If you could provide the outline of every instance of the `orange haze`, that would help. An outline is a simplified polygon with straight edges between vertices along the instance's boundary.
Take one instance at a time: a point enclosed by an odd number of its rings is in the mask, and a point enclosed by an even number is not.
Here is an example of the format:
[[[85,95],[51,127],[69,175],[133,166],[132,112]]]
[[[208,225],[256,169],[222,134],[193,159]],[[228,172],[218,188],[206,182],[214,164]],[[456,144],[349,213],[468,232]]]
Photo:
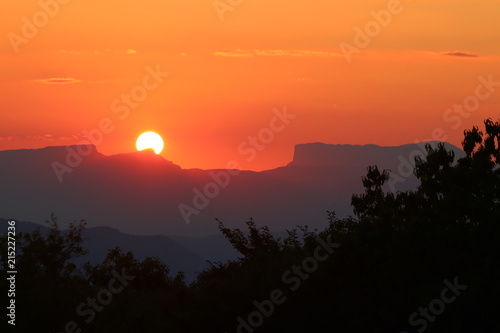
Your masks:
[[[84,141],[84,131],[101,131],[102,139],[97,135],[99,151],[106,155],[134,151],[137,135],[150,129],[164,136],[165,146],[162,156],[186,168],[223,168],[228,160],[238,160],[243,168],[257,170],[279,166],[291,161],[294,144],[308,142],[395,145],[431,139],[446,140],[459,146],[464,130],[490,117],[498,119],[500,100],[500,2],[496,0],[388,0],[318,0],[314,1],[270,0],[160,0],[131,1],[127,0],[22,0],[5,2],[2,7],[0,54],[0,150],[75,144]]]

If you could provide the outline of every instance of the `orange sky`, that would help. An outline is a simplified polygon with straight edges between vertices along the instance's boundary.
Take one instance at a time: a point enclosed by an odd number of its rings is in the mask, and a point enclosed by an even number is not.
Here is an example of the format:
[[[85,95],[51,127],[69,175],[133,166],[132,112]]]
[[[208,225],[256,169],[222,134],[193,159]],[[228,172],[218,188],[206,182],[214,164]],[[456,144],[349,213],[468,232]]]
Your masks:
[[[238,160],[245,169],[260,170],[283,165],[291,160],[294,144],[310,142],[395,145],[431,139],[433,130],[441,128],[451,143],[459,145],[465,128],[481,124],[486,117],[498,119],[500,114],[500,2],[496,0],[389,0],[318,0],[311,2],[292,0],[146,0],[142,1],[92,0],[19,0],[2,4],[0,55],[0,150],[82,143],[84,130],[98,129],[103,119],[110,119],[112,128],[103,138],[97,149],[107,155],[135,151],[135,139],[141,132],[152,130],[162,135],[167,146],[161,155],[185,168],[224,168],[228,160]],[[285,110],[295,116],[281,129],[259,147],[253,160],[248,152],[251,136],[265,135],[276,112]],[[142,92],[148,94],[125,113],[122,96]],[[355,39],[358,32],[370,27],[367,46]],[[447,110],[459,104],[476,102],[467,106],[474,111],[460,113]],[[155,84],[150,71],[169,72]],[[341,48],[348,44],[359,51],[347,57]],[[485,79],[499,84],[478,87]],[[381,23],[376,22],[372,11],[379,12]],[[144,91],[144,80],[151,89]]]

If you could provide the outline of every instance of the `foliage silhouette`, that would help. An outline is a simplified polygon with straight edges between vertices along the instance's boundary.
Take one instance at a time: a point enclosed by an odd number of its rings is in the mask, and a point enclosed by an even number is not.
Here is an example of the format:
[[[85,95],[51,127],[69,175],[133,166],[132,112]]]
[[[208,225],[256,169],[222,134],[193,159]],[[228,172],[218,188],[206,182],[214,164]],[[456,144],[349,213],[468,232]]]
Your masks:
[[[500,262],[500,124],[489,119],[484,122],[484,133],[475,127],[464,132],[463,148],[466,156],[455,161],[455,156],[441,144],[436,147],[426,146],[427,156],[417,159],[414,172],[421,183],[416,190],[387,194],[385,185],[391,173],[371,165],[363,179],[364,193],[352,195],[352,201],[355,217],[340,219],[332,212],[328,212],[328,224],[324,230],[309,231],[306,225],[289,231],[284,239],[276,238],[267,227],[260,227],[251,219],[247,223],[247,230],[230,229],[217,219],[220,231],[240,254],[239,258],[225,263],[217,262],[201,272],[193,283],[186,285],[182,272],[173,278],[168,267],[154,257],[138,261],[132,253],[124,253],[118,248],[112,249],[102,263],[94,266],[87,263],[80,271],[70,260],[85,253],[81,245],[84,222],[72,224],[66,233],[59,230],[56,216],[51,216],[51,230],[46,236],[37,231],[19,238],[18,287],[18,331],[64,331],[65,322],[75,320],[83,331],[94,332],[237,332],[239,316],[245,321],[256,309],[254,302],[268,299],[272,290],[281,289],[287,301],[275,307],[272,315],[266,316],[255,332],[315,332],[325,329],[336,332],[444,332],[499,332]],[[115,270],[135,277],[89,324],[74,314],[78,305],[107,286]],[[328,259],[318,264],[318,268],[300,281],[300,287],[292,291],[283,274],[314,254],[318,238],[330,239],[342,245]],[[410,316],[440,297],[447,281],[456,279],[468,287],[456,300],[424,324],[409,321]],[[5,238],[1,238],[1,261],[6,268]]]

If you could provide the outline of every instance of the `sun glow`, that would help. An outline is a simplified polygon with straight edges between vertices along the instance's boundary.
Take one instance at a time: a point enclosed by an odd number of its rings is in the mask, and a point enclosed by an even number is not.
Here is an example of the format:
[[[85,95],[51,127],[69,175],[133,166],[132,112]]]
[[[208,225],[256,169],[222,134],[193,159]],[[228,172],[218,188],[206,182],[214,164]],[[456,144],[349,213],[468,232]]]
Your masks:
[[[141,151],[145,149],[152,149],[154,150],[156,154],[160,154],[164,147],[164,143],[162,137],[158,134],[154,132],[143,132],[138,138],[136,142],[136,147],[138,151]]]

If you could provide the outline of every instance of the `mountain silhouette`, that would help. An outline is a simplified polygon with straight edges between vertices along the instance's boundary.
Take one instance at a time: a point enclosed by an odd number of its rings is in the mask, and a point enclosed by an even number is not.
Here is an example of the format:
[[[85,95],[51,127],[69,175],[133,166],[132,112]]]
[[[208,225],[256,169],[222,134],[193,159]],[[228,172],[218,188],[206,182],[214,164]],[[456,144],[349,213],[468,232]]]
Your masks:
[[[214,218],[220,218],[230,227],[242,227],[250,217],[262,224],[268,225],[274,233],[306,224],[313,228],[323,227],[326,222],[326,211],[335,211],[340,217],[352,214],[350,203],[352,193],[362,193],[361,177],[365,175],[367,166],[374,165],[397,172],[411,167],[410,160],[423,150],[424,143],[390,147],[383,147],[375,145],[333,145],[321,143],[296,145],[292,162],[285,166],[260,172],[249,171],[184,169],[149,150],[108,156],[103,155],[93,146],[68,146],[23,150],[0,151],[0,199],[2,203],[2,216],[41,223],[53,213],[59,216],[61,223],[85,219],[89,227],[106,226],[131,234],[146,235],[169,235],[194,237],[219,234]],[[409,174],[396,184],[395,190],[404,190],[416,187],[416,178]],[[446,143],[446,148],[453,151],[460,158],[464,153],[455,146]],[[86,156],[78,158],[77,152],[86,152]]]
[[[88,228],[83,231],[84,240],[82,245],[88,252],[87,254],[74,259],[73,262],[78,265],[88,262],[95,265],[103,262],[109,250],[115,247],[119,247],[124,252],[131,251],[138,260],[142,260],[147,257],[156,257],[169,266],[174,276],[179,271],[184,272],[187,280],[192,281],[200,271],[208,267],[207,261],[212,257],[212,252],[202,254],[202,256],[181,245],[170,237],[162,235],[150,236],[131,235],[123,233],[116,229],[104,226]],[[49,230],[49,224],[43,225],[35,223],[23,221],[16,221],[16,233],[30,233],[39,229],[44,236]],[[229,245],[225,247],[217,244],[219,248],[226,250],[230,248],[221,259],[235,258],[235,255]],[[213,240],[205,240],[205,237],[195,239],[198,243],[198,247],[204,247],[204,243],[209,242],[213,244]],[[7,219],[0,219],[0,225],[6,225]],[[190,238],[185,238],[186,243]],[[219,239],[217,243],[223,243]],[[215,236],[209,236],[210,239]]]

